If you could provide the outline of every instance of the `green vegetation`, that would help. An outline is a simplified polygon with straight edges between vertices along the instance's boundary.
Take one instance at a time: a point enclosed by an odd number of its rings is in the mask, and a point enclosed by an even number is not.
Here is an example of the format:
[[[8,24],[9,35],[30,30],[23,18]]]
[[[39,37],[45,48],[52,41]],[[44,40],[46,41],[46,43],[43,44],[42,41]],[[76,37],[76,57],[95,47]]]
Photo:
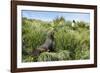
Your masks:
[[[29,62],[46,61],[52,61],[69,60],[76,60],[89,59],[90,57],[89,50],[90,52],[90,38],[89,23],[84,22],[82,21],[78,21],[76,22],[74,27],[71,26],[72,22],[73,21],[67,21],[63,18],[65,17],[60,17],[58,18],[58,17],[56,18],[52,21],[48,22],[40,20],[32,19],[22,18],[22,62]],[[54,29],[55,33],[54,35],[55,39],[55,48],[53,52],[45,52],[41,53],[38,57],[34,56],[32,56],[31,52],[42,44],[43,44],[46,38],[47,32],[50,32],[48,31],[52,29]]]

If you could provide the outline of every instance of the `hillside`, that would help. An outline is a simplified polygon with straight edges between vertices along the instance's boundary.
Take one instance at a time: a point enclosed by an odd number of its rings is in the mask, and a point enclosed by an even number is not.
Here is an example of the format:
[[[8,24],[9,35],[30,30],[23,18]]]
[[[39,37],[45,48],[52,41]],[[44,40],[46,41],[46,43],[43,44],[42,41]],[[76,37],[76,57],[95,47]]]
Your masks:
[[[22,62],[29,62],[46,61],[53,61],[70,60],[79,60],[81,59],[82,60],[91,58],[90,57],[90,35],[89,26],[90,24],[83,21],[76,21],[73,27],[72,25],[72,21],[65,20],[64,17],[58,17],[60,18],[56,18],[52,21],[48,21],[50,22],[34,19],[32,19],[22,18]],[[43,52],[38,56],[34,56],[30,53],[34,50],[42,44],[43,44],[46,39],[46,36],[49,31],[53,29],[55,32],[54,37],[55,43],[55,47],[53,52]]]

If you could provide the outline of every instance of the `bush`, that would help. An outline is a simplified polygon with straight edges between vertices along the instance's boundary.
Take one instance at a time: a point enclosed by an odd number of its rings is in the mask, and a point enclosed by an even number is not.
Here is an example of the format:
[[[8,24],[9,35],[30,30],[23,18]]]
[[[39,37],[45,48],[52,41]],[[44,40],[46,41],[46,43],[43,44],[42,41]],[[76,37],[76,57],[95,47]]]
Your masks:
[[[57,52],[56,53],[48,52],[41,53],[39,57],[38,56],[38,61],[54,61],[65,60],[69,60],[70,58],[70,53],[68,51],[64,50],[63,51]]]
[[[57,54],[55,53],[44,52],[43,54],[42,52],[38,58],[38,61],[57,61],[58,59]]]
[[[59,53],[57,55],[59,60],[70,60],[70,52],[69,52],[66,50],[61,50],[63,51],[59,51]]]
[[[71,21],[67,21],[63,18],[65,17],[63,17],[58,18],[57,16],[57,18],[50,22],[40,21],[42,20],[31,19],[23,18],[22,21],[23,19],[22,26],[22,61],[25,62],[29,62],[46,61],[51,61],[68,60],[74,60],[85,59],[89,59],[90,57],[90,37],[89,24],[86,23],[82,21],[81,22],[77,22],[75,27],[74,27],[75,29],[72,28],[71,25],[72,22]],[[46,38],[47,33],[48,33],[50,29],[51,30],[52,28],[55,32],[54,36],[55,40],[55,48],[53,52],[45,52],[41,53],[38,57],[35,57],[31,55],[31,52],[42,44],[43,44]]]

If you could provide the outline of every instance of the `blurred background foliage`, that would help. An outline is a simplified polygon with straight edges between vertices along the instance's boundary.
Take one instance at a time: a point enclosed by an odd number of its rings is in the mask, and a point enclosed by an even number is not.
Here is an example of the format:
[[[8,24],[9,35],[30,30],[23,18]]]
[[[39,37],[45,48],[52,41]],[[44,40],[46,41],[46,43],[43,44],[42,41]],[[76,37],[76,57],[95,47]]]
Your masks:
[[[63,18],[65,17],[57,17],[52,21],[45,21],[33,19],[22,18],[22,62],[29,62],[46,61],[51,61],[68,60],[80,60],[89,59],[90,57],[90,35],[89,26],[90,24],[83,21],[77,21],[74,26],[74,27],[71,26],[72,22],[73,21],[68,21]],[[42,44],[43,44],[46,38],[47,33],[50,29],[54,29],[55,31],[54,38],[55,36],[55,48],[53,52],[45,52],[41,53],[38,57],[32,56],[31,52],[34,50]]]

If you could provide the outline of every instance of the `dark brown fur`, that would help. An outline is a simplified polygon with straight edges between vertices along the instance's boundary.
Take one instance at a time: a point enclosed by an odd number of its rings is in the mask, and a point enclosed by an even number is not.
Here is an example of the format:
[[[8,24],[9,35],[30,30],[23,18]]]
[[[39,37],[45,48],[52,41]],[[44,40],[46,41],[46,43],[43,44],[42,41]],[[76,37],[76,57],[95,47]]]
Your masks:
[[[34,52],[32,52],[34,56],[38,56],[39,54],[43,52],[47,52],[54,51],[54,31],[50,31],[47,35],[47,37],[44,43],[36,49],[34,50],[32,51]]]

